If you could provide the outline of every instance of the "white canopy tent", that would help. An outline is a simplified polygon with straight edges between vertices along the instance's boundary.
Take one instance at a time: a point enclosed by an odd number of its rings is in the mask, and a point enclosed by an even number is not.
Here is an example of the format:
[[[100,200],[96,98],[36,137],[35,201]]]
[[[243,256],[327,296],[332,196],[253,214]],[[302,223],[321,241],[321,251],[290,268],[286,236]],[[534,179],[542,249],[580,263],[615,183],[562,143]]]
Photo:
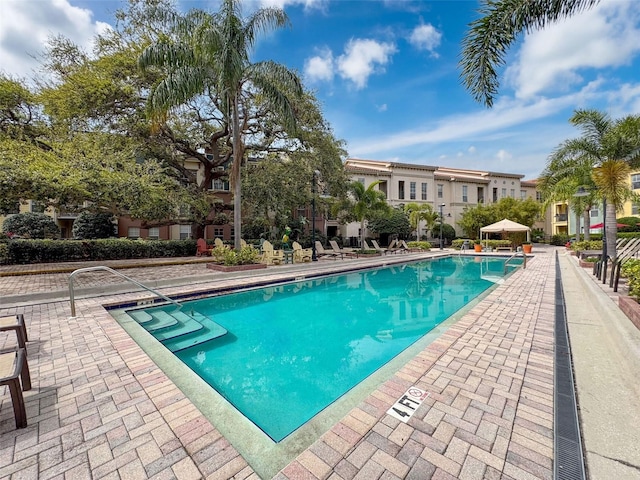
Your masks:
[[[529,227],[507,219],[503,219],[503,220],[487,226],[480,228],[481,236],[482,241],[482,234],[494,233],[517,232],[521,232],[526,231],[527,238],[527,242],[530,242],[530,235],[531,229]]]

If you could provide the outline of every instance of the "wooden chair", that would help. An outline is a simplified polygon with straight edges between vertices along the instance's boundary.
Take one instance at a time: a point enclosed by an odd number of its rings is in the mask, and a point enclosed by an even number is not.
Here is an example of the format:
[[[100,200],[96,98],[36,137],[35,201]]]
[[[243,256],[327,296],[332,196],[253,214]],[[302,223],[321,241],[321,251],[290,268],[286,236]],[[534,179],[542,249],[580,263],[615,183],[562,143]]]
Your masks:
[[[209,256],[211,255],[211,251],[212,249],[208,247],[208,246],[205,239],[201,238],[200,237],[197,241],[197,247],[196,256]]]
[[[227,248],[227,247],[220,238],[215,238],[214,241],[214,247],[217,248]]]
[[[26,408],[22,391],[26,391],[31,389],[31,382],[27,359],[26,351],[24,348],[5,350],[0,351],[0,385],[8,385],[13,405],[16,428],[25,428],[27,424]],[[20,379],[23,381],[21,386]]]
[[[308,248],[304,250],[297,241],[292,242],[293,254],[293,262],[296,263],[311,262],[312,256],[312,250]]]
[[[334,252],[338,255],[341,255],[341,258],[344,258],[344,256],[351,257],[358,257],[358,254],[355,252],[346,250],[343,248],[341,249],[335,240],[333,240],[329,241],[333,251]]]
[[[274,250],[273,246],[270,242],[265,240],[262,245],[262,253],[260,258],[260,262],[269,265],[278,264],[282,264],[284,261],[284,252],[281,250]]]

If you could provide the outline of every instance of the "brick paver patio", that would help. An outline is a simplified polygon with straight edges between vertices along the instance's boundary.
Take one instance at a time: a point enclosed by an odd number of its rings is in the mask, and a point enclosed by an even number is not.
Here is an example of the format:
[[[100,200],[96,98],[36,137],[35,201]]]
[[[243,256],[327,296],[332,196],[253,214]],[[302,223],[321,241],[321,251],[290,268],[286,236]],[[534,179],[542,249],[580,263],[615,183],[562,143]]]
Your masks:
[[[553,248],[539,251],[531,261],[471,309],[450,328],[277,474],[276,479],[484,479],[546,479],[552,477],[553,435],[553,348],[555,257]],[[29,358],[33,389],[25,393],[29,427],[16,431],[9,394],[2,389],[0,417],[0,478],[100,478],[255,479],[260,478],[237,451],[209,422],[103,308],[102,304],[140,297],[140,292],[77,300],[77,317],[71,319],[68,299],[42,301],[36,304],[0,305],[0,315],[24,313],[29,331]],[[411,385],[431,393],[406,424],[385,413]],[[26,293],[29,277],[0,277],[1,295]],[[178,276],[207,274],[204,265],[165,266],[162,275]],[[244,279],[217,277],[212,277],[211,286],[242,284]],[[162,288],[164,295],[190,290],[186,287]],[[46,283],[45,276],[29,276],[35,286]],[[268,269],[275,280],[280,274],[278,268]],[[0,348],[12,342],[3,336]],[[57,276],[50,282],[59,288],[60,280]]]

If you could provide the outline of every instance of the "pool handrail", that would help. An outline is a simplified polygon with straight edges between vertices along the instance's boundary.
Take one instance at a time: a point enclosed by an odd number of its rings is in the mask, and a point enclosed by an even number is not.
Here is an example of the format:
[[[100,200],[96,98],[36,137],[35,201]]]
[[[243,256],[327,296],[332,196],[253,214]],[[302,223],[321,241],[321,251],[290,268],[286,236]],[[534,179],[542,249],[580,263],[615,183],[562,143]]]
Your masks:
[[[517,251],[510,257],[505,261],[504,268],[504,273],[506,276],[507,270],[507,268],[509,261],[520,255],[523,257],[523,268],[526,269],[527,257],[527,256],[524,252],[518,251]]]
[[[72,317],[75,317],[75,303],[73,283],[73,279],[76,274],[92,271],[96,271],[101,270],[110,272],[119,276],[140,287],[177,306],[178,310],[182,308],[182,305],[174,300],[147,286],[111,268],[104,266],[96,266],[92,267],[87,267],[74,270],[69,277],[69,291],[71,311]]]

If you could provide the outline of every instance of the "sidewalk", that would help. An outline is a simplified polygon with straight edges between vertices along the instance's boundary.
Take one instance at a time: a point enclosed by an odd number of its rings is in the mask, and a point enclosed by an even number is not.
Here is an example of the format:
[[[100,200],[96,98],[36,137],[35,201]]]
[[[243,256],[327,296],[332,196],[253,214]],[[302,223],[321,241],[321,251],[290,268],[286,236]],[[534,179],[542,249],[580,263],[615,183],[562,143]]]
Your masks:
[[[403,366],[335,424],[292,457],[275,476],[278,480],[311,479],[510,479],[553,478],[553,337],[556,249],[540,247],[525,269],[515,273]],[[78,316],[70,319],[68,297],[61,296],[69,273],[0,277],[0,315],[24,313],[29,331],[29,359],[34,389],[25,393],[29,427],[16,431],[8,393],[3,393],[0,414],[0,478],[172,478],[261,479],[234,445],[214,426],[101,306],[106,303],[121,302],[141,297],[140,291],[90,293],[101,273],[95,273],[79,287],[88,293],[77,301]],[[167,296],[196,289],[245,285],[253,276],[206,271],[205,265],[169,265],[131,269],[137,280],[155,273],[155,281],[173,281],[173,286],[163,286],[160,291]],[[385,414],[387,410],[412,384],[431,393],[407,424]],[[356,259],[267,269],[262,278],[276,280],[299,275],[299,270],[325,272],[355,265]],[[28,303],[26,297],[34,287],[52,298]],[[566,296],[581,300],[585,292],[575,288]],[[627,467],[625,479],[640,478],[633,467]],[[604,292],[593,290],[588,295],[610,301]],[[614,458],[631,464],[637,461],[632,455]],[[587,375],[578,380],[578,389],[590,382]],[[626,422],[626,430],[635,428],[633,423]]]

